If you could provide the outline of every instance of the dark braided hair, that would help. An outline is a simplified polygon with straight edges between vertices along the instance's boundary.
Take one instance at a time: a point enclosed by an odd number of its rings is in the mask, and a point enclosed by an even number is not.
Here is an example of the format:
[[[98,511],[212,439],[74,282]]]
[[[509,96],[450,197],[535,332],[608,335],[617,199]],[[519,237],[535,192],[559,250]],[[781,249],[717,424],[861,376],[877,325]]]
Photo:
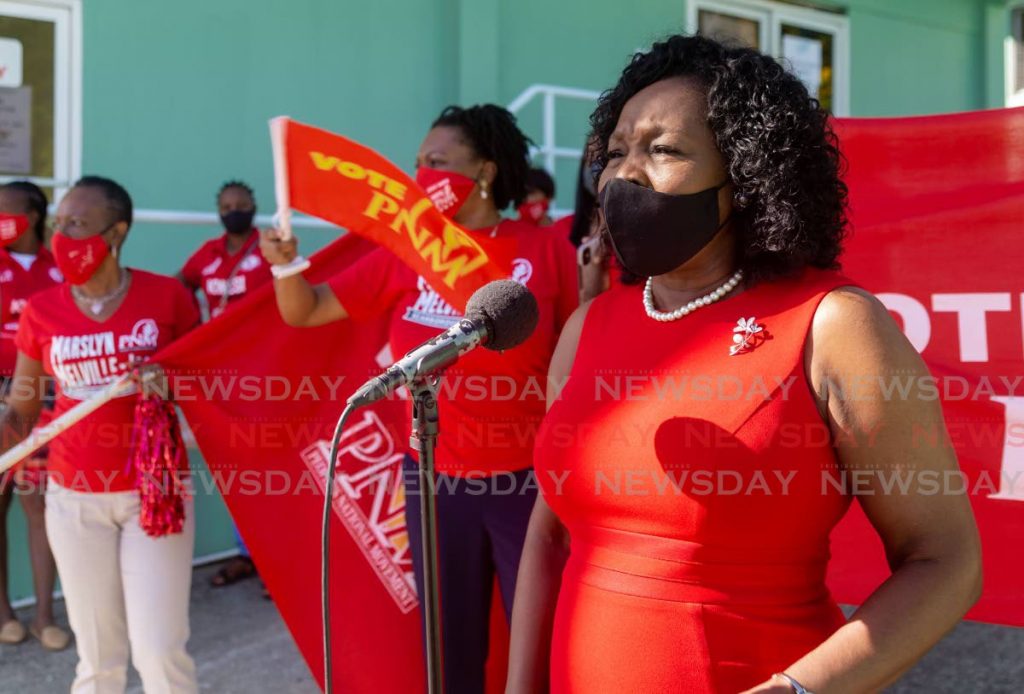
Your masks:
[[[82,177],[73,186],[77,188],[87,187],[99,189],[107,200],[109,209],[113,214],[112,224],[125,221],[130,229],[133,219],[133,204],[130,196],[124,187],[111,179],[102,176],[88,175]]]
[[[26,180],[16,180],[3,185],[5,189],[21,192],[29,210],[37,213],[37,220],[33,230],[38,240],[43,243],[45,236],[46,222],[48,207],[48,200],[44,191],[38,185]]]
[[[216,200],[219,202],[220,196],[227,190],[234,188],[242,190],[248,194],[255,204],[255,197],[253,189],[246,183],[240,180],[234,179],[225,182],[218,191]]]
[[[499,211],[508,207],[510,203],[519,204],[525,198],[527,175],[529,168],[529,146],[532,142],[519,129],[514,115],[504,108],[489,103],[466,108],[447,106],[433,123],[431,128],[441,126],[458,128],[469,145],[480,158],[496,163],[497,173],[490,192]]]
[[[668,77],[694,77],[707,93],[707,122],[714,135],[734,190],[732,222],[738,236],[739,263],[750,283],[794,274],[806,266],[836,269],[847,229],[847,188],[841,177],[844,162],[828,115],[808,92],[802,82],[774,59],[749,48],[728,46],[703,36],[674,35],[654,45],[649,52],[635,55],[623,72],[617,85],[602,95],[591,119],[600,166],[606,165],[608,142],[626,102],[641,90]]]

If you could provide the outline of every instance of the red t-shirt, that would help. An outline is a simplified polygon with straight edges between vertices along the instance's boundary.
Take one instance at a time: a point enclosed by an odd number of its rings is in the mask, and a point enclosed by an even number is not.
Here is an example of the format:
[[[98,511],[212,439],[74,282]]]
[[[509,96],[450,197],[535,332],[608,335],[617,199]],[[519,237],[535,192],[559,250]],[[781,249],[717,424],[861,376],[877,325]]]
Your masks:
[[[88,317],[76,306],[67,283],[33,295],[23,311],[15,340],[18,350],[42,363],[44,371],[55,378],[58,387],[54,415],[59,416],[75,405],[99,392],[136,363],[147,360],[151,355],[195,326],[199,318],[194,302],[180,282],[169,277],[133,269],[131,285],[122,303],[111,317],[100,323]],[[133,477],[127,472],[136,397],[130,396],[113,399],[50,442],[48,473],[58,483],[82,491],[102,492],[127,491],[135,488]]]
[[[40,248],[34,260],[27,270],[16,260],[6,248],[0,248],[0,375],[8,376],[13,373],[16,361],[17,351],[14,341],[21,313],[29,297],[38,292],[62,283],[63,277],[57,268],[52,254],[46,248]]]
[[[186,262],[181,271],[184,282],[194,291],[201,288],[206,298],[212,318],[220,315],[227,306],[239,300],[258,286],[273,279],[269,267],[258,248],[258,231],[254,228],[239,252],[230,255],[226,248],[227,233],[202,245]]]
[[[445,373],[439,397],[440,432],[436,457],[436,470],[451,475],[478,475],[520,470],[531,466],[534,436],[544,414],[547,367],[562,327],[578,303],[574,250],[565,237],[527,223],[506,219],[498,229],[498,237],[515,239],[516,249],[512,278],[524,284],[536,297],[539,308],[538,326],[530,338],[518,347],[499,353],[482,348],[468,353]],[[353,320],[391,314],[390,345],[395,358],[446,330],[461,317],[430,285],[389,252],[379,248],[331,279],[329,285]]]
[[[569,239],[574,222],[575,214],[569,214],[554,221],[549,225],[549,229],[558,234],[564,236],[567,240]]]

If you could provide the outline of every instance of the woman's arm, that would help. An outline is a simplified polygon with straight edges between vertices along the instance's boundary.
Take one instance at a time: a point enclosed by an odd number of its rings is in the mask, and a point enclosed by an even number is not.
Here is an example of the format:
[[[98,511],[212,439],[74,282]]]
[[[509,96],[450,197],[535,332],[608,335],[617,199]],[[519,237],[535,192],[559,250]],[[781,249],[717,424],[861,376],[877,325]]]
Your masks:
[[[19,351],[6,402],[6,407],[0,415],[0,452],[6,451],[28,436],[38,419],[48,379],[45,375],[40,361],[31,358]]]
[[[950,630],[979,597],[981,588],[980,542],[968,499],[962,491],[946,489],[950,475],[956,477],[959,469],[938,402],[920,391],[921,382],[929,376],[926,366],[879,301],[864,291],[844,289],[831,292],[820,305],[812,325],[808,365],[814,391],[829,393],[822,404],[835,441],[841,469],[858,482],[853,492],[882,540],[892,573],[851,617],[848,622],[816,648],[784,671],[812,692],[875,692],[894,682]],[[894,380],[914,385],[904,397],[898,388],[884,388]],[[896,474],[909,481],[907,494],[889,482]],[[775,681],[753,691],[789,691]],[[928,489],[937,478],[941,492]],[[937,433],[937,442],[928,443],[930,435]]]
[[[555,608],[560,587],[561,576],[569,551],[569,539],[567,531],[547,504],[542,495],[538,495],[530,520],[520,562],[513,608],[506,694],[535,694],[548,691],[549,673],[549,657]]]
[[[542,495],[538,495],[530,520],[521,558],[513,607],[507,685],[506,694],[536,694],[548,690],[549,655],[554,614],[563,568],[569,552],[569,537],[567,531],[546,503]],[[588,303],[581,306],[571,315],[562,332],[549,366],[547,397],[548,409],[557,398],[571,370],[587,309]]]
[[[273,279],[278,309],[285,323],[294,327],[313,327],[347,318],[348,314],[329,287],[325,284],[313,286],[299,273],[282,279]],[[260,249],[265,259],[272,265],[282,265],[291,262],[297,255],[297,241],[294,237],[284,240],[277,228],[260,231]]]

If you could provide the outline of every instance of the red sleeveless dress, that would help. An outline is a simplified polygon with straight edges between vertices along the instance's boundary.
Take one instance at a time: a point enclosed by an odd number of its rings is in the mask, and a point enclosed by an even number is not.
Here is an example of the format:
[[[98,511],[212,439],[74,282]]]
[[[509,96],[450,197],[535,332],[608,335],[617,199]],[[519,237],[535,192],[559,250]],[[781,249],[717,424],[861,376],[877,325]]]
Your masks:
[[[829,290],[852,283],[837,273],[809,269],[796,279],[761,284],[670,323],[655,322],[644,314],[641,286],[619,287],[598,297],[588,311],[571,374],[559,400],[552,405],[539,433],[534,466],[545,499],[570,532],[571,547],[557,604],[551,656],[551,691],[593,694],[645,692],[733,693],[755,685],[805,655],[845,622],[824,583],[830,532],[848,508],[826,424],[821,419],[803,367],[803,348],[816,307]],[[747,345],[735,351],[737,334]]]

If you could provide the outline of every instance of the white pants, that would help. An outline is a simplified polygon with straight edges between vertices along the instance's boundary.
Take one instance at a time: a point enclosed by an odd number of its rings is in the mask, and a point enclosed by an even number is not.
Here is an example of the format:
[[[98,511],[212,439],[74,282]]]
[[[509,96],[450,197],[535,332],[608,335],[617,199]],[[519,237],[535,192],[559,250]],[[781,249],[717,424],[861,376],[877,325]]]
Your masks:
[[[46,500],[46,521],[47,533],[61,579],[70,625],[76,640],[79,660],[71,694],[121,694],[125,691],[129,653],[147,694],[181,694],[198,692],[194,665],[185,648],[189,635],[188,615],[195,527],[193,502],[186,502],[186,521],[183,533],[157,538],[148,537],[139,525],[140,502],[138,492],[84,493],[61,487],[50,480]]]

